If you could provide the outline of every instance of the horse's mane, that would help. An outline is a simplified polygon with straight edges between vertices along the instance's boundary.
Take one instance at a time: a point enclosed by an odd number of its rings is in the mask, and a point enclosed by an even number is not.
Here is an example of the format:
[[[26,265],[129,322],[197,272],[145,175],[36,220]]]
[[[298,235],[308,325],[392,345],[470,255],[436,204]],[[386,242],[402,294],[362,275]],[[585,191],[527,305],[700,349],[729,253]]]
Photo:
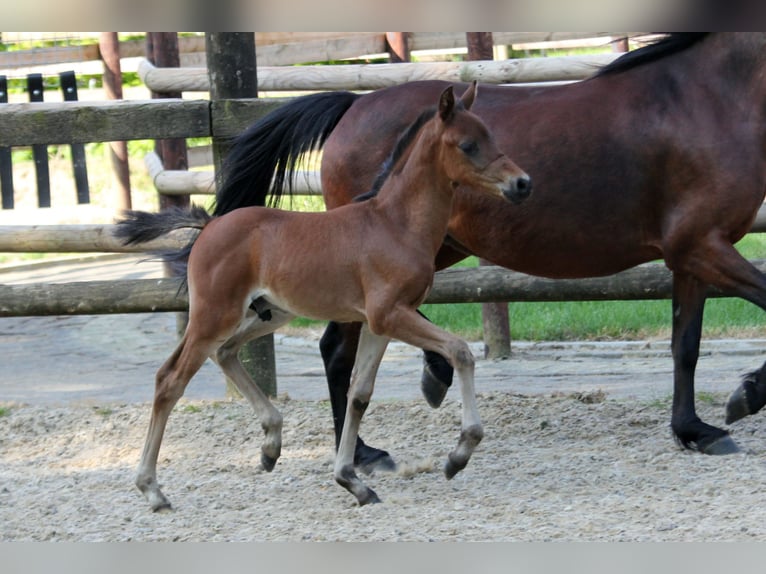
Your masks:
[[[406,150],[425,123],[435,116],[436,110],[434,106],[422,112],[399,136],[394,146],[381,167],[369,191],[359,195],[354,198],[354,202],[361,202],[376,196],[393,171],[398,162]]]
[[[623,72],[641,65],[659,60],[670,55],[683,51],[705,38],[709,32],[696,33],[672,33],[649,45],[629,52],[599,70],[594,77]]]

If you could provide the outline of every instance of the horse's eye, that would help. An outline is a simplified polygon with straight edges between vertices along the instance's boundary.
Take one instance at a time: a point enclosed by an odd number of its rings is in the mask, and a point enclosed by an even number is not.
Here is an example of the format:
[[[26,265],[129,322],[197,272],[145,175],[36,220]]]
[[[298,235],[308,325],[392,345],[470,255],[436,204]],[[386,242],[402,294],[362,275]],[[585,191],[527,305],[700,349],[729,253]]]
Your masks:
[[[466,155],[471,156],[475,155],[478,151],[478,144],[474,141],[465,141],[460,143],[458,147],[463,151]]]

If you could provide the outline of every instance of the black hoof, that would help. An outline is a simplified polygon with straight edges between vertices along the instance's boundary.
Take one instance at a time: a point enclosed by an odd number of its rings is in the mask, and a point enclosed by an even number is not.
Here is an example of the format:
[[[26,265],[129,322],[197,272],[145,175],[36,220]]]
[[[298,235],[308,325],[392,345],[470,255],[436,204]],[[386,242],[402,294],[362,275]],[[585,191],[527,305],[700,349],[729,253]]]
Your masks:
[[[699,449],[701,453],[712,455],[726,455],[739,453],[740,449],[733,439],[727,434],[716,439],[709,443],[704,445],[700,445]]]
[[[395,472],[397,467],[395,460],[386,451],[363,445],[357,449],[354,463],[356,468],[365,475],[369,475],[376,471],[385,472]]]
[[[461,462],[463,463],[453,461],[450,456],[445,464],[444,471],[445,476],[448,480],[452,479],[455,475],[466,467],[467,461]]]
[[[726,423],[730,424],[747,416],[755,414],[766,405],[766,374],[764,374],[764,366],[759,370],[746,374],[741,384],[733,391],[728,400],[725,411],[726,415]]]
[[[746,390],[743,383],[731,393],[725,408],[725,420],[726,424],[731,424],[752,414],[749,409]]]
[[[152,508],[153,512],[156,513],[160,514],[172,512],[172,508],[171,504],[169,502],[165,503],[164,503]]]
[[[276,465],[277,459],[269,456],[262,453],[261,456],[261,466],[265,471],[270,472],[274,469],[275,465]]]
[[[358,498],[358,500],[360,507],[369,504],[377,504],[382,502],[381,500],[373,490],[369,488],[367,488],[366,494]]]
[[[443,381],[436,376],[429,365],[425,364],[422,374],[421,383],[421,391],[427,402],[433,408],[438,408],[442,403],[449,389],[450,384]]]

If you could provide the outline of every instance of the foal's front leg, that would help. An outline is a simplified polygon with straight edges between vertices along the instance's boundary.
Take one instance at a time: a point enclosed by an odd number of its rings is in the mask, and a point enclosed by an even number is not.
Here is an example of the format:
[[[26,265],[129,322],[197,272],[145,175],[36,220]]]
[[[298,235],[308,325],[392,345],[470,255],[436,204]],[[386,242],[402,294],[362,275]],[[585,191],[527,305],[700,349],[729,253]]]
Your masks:
[[[357,475],[354,468],[354,453],[362,417],[368,406],[373,392],[375,376],[389,341],[388,337],[376,335],[370,332],[368,324],[362,326],[351,384],[349,391],[347,409],[334,469],[335,480],[357,498],[360,506],[381,501],[378,497]]]
[[[444,470],[446,477],[450,479],[466,466],[473,452],[484,436],[483,428],[478,411],[474,382],[474,359],[469,346],[465,341],[431,323],[413,310],[404,306],[396,306],[392,309],[379,315],[382,328],[391,337],[420,348],[432,351],[446,358],[458,374],[460,382],[462,405],[462,415],[461,432],[457,447],[449,454]]]

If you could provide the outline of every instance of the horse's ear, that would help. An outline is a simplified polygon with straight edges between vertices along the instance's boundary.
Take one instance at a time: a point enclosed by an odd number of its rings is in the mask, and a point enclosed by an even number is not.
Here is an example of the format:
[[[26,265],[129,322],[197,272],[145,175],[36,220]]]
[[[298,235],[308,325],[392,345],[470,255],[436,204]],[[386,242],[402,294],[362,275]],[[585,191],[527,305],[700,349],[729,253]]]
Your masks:
[[[442,93],[440,97],[438,110],[440,118],[444,121],[446,121],[451,118],[454,113],[455,102],[453,86],[448,86]]]
[[[474,102],[477,92],[478,87],[478,83],[475,79],[463,94],[461,98],[461,102],[466,110],[470,110],[470,109]]]

